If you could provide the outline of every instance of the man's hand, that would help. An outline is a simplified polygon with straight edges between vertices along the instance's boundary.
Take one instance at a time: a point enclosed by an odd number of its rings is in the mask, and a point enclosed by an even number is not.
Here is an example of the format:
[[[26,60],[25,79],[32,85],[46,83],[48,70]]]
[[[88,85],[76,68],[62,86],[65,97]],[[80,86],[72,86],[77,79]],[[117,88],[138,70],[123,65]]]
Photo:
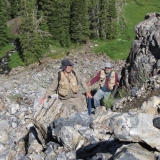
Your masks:
[[[40,99],[40,105],[43,104],[43,103],[46,98],[44,98],[44,97]]]
[[[88,97],[91,98],[92,98],[92,96],[90,92],[87,92],[86,95],[87,99]]]
[[[116,85],[119,86],[119,82],[117,82]]]

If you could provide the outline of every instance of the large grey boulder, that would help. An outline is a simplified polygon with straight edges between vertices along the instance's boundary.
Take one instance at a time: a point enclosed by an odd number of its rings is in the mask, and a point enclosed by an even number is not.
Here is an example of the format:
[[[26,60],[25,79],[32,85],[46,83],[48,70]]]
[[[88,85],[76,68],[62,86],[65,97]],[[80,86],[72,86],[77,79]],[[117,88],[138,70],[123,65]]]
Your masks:
[[[144,148],[137,143],[133,144],[135,143],[127,145],[124,145],[118,149],[114,156],[113,157],[112,156],[113,160],[155,160],[154,154],[151,152],[149,152]]]
[[[76,114],[66,118],[61,118],[57,119],[51,124],[52,132],[52,136],[57,138],[58,142],[63,144],[64,147],[69,150],[75,149],[80,147],[84,145],[87,140],[91,141],[95,141],[95,136],[94,138],[93,132],[89,127],[91,123],[91,119],[87,113],[83,112],[78,112]]]
[[[160,151],[160,130],[153,126],[153,120],[155,116],[150,114],[138,113],[126,113],[122,114],[118,114],[111,117],[110,121],[109,126],[111,130],[111,133],[113,133],[115,137],[122,141],[135,142],[142,142],[147,144],[153,148],[155,148]]]
[[[122,73],[122,84],[128,87],[135,87],[140,88],[147,79],[157,74],[159,69],[160,49],[160,13],[150,13],[145,16],[145,20],[141,22],[135,26],[135,30],[136,38],[133,43],[128,57],[126,61],[125,67],[123,68]]]

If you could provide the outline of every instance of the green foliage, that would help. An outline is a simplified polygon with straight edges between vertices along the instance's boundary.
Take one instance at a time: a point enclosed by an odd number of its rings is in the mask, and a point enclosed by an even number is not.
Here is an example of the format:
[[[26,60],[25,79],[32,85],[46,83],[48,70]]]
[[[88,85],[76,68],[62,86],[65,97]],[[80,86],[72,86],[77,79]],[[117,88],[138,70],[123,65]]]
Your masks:
[[[107,40],[108,39],[110,39],[111,40],[116,38],[117,34],[117,16],[116,5],[116,1],[114,0],[110,0],[109,2],[109,6],[107,18],[109,22],[108,23]]]
[[[25,64],[28,65],[34,62],[38,61],[38,59],[42,56],[43,52],[42,45],[42,41],[41,37],[39,37],[38,33],[34,33],[33,35],[33,33],[29,35],[27,34],[23,34],[23,36],[21,36],[21,43],[24,59]]]
[[[124,88],[119,88],[118,91],[119,97],[122,98],[127,96],[128,95],[129,95],[126,89]]]
[[[109,22],[107,18],[106,8],[108,7],[107,2],[106,0],[103,0],[99,1],[100,12],[99,10],[100,13],[99,14],[99,35],[100,39],[106,39],[106,33],[108,29],[107,27]]]
[[[148,1],[144,0],[136,0],[135,2],[133,1],[127,1],[128,4],[125,6],[124,7],[122,14],[124,17],[124,23],[126,27],[124,31],[123,30],[123,34],[127,35],[129,39],[130,37],[132,40],[135,36],[134,31],[135,24],[136,26],[139,22],[143,21],[146,14],[152,12],[160,12],[159,5],[159,1],[157,0]]]
[[[20,30],[20,36],[21,50],[23,55],[23,59],[26,65],[28,65],[39,60],[43,53],[42,37],[39,32],[38,27],[37,20],[38,22],[36,8],[36,0],[32,0],[34,1],[20,1],[22,2],[22,6],[24,7],[21,14],[22,14]]]
[[[53,3],[49,0],[38,0],[37,3],[37,8],[38,6],[37,13],[37,17],[39,20],[39,31],[42,38],[43,36],[42,41],[42,47],[45,51],[49,46],[51,44],[53,44],[53,40],[52,35],[49,31],[49,26],[51,26],[50,22],[49,20],[51,16],[52,18],[51,12],[53,7],[52,6]]]
[[[105,53],[114,60],[117,59],[126,59],[129,53],[132,44],[135,38],[134,29],[135,25],[142,21],[143,21],[145,15],[150,12],[159,12],[159,0],[133,0],[135,1],[127,0],[123,0],[121,6],[122,11],[117,14],[116,6],[117,0],[53,0],[30,0],[32,1],[24,0],[0,0],[0,45],[1,49],[0,54],[1,56],[5,52],[9,42],[19,38],[22,57],[26,65],[36,61],[40,58],[44,56],[50,45],[56,46],[56,43],[60,44],[57,52],[53,54],[49,52],[48,56],[53,55],[53,57],[61,57],[65,53],[67,48],[75,44],[74,47],[78,47],[88,40],[92,41],[94,39],[93,43],[97,43],[99,47],[95,47],[95,53]],[[21,17],[21,24],[19,28],[20,35],[16,36],[11,35],[6,25],[7,20],[18,16]],[[18,64],[14,58],[13,61],[17,63],[12,65],[21,64],[20,59],[18,60]],[[15,56],[19,55],[17,52]],[[142,79],[144,79],[142,75]]]
[[[59,41],[61,45],[61,46],[66,47],[70,46],[70,36],[69,32],[70,18],[70,0],[57,0],[52,4],[52,8],[50,16],[48,20],[49,22],[49,28],[50,32],[53,36],[53,40]]]
[[[9,66],[10,68],[14,68],[18,66],[25,66],[24,62],[23,62],[18,53],[19,52],[14,52],[14,54],[12,54],[12,56],[10,58],[11,61],[9,61]]]
[[[20,14],[21,7],[20,4],[20,0],[10,0],[10,4],[11,8],[10,11],[11,9],[10,13],[11,11],[10,16],[13,18],[15,18],[19,16]]]
[[[11,1],[10,3],[11,0],[4,0],[6,1],[3,0],[5,8],[6,18],[6,20],[10,20],[11,18],[11,4],[10,6]]]
[[[42,56],[46,57],[50,57],[54,59],[62,58],[62,57],[66,56],[67,51],[66,48],[61,47],[60,43],[59,42],[55,42],[57,43],[54,43],[54,45],[50,45],[48,49],[47,51],[46,49],[46,53]]]
[[[88,6],[89,19],[90,23],[90,37],[91,39],[95,39],[99,38],[99,35],[97,34],[99,27],[99,10],[97,9],[99,6],[99,1],[95,0],[90,0]]]
[[[115,39],[115,38],[117,35],[117,16],[116,5],[116,1],[114,0],[101,0],[99,4],[100,5],[99,22],[99,35],[101,40],[106,39]]]
[[[110,57],[111,59],[115,60],[120,59],[125,60],[127,57],[129,53],[131,45],[133,41],[131,40],[126,41],[128,40],[117,39],[113,39],[115,40],[99,41],[95,40],[94,43],[99,45],[97,46],[99,47],[95,47],[94,50],[94,51],[97,55],[99,53],[103,53]]]
[[[5,4],[3,0],[0,0],[0,47],[6,47],[4,46],[8,44],[7,27],[6,22],[7,20],[6,15]]]
[[[0,58],[1,58],[7,54],[5,53],[11,50],[15,49],[15,47],[13,45],[9,44],[7,45],[6,46],[1,48],[0,51]]]
[[[111,94],[109,97],[104,97],[103,100],[103,104],[106,108],[111,109],[112,105],[113,107],[114,102],[114,98]]]
[[[72,42],[77,43],[81,43],[86,42],[89,38],[90,33],[89,28],[89,20],[88,15],[87,0],[83,0],[79,1],[80,0],[74,0],[71,5],[71,19],[70,28],[71,38]]]
[[[9,67],[14,68],[18,66],[24,66],[24,64],[18,53],[19,52],[15,52],[11,55],[9,63]],[[4,46],[6,47],[1,48],[0,53],[0,58],[4,57],[8,51],[16,49],[14,48],[16,47],[10,44],[8,45]]]
[[[127,58],[130,51],[131,46],[135,38],[134,28],[139,22],[143,21],[146,14],[150,12],[158,12],[159,10],[159,1],[157,0],[150,1],[142,0],[131,1],[129,0],[125,0],[126,4],[123,8],[121,15],[120,13],[120,18],[118,28],[118,33],[119,33],[116,37],[116,39],[104,41],[94,41],[97,45],[100,45],[93,50],[98,54],[99,53],[103,53],[107,54],[110,58],[114,60],[119,59],[125,60]]]
[[[144,70],[143,70],[139,72],[138,71],[138,75],[139,79],[143,82],[142,83],[146,82],[146,81],[148,78]]]

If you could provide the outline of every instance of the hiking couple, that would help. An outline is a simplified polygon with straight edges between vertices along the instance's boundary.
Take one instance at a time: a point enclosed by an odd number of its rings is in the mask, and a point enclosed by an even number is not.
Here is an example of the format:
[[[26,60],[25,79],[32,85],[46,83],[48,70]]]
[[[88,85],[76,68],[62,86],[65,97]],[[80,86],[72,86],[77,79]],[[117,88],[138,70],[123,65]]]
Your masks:
[[[41,99],[40,103],[44,103],[42,102],[56,91],[57,92],[60,99],[68,108],[74,109],[78,111],[84,111],[85,104],[85,100],[83,99],[79,93],[79,84],[81,84],[84,89],[86,93],[86,97],[88,98],[92,98],[92,96],[90,92],[90,86],[95,83],[99,81],[100,85],[100,90],[99,88],[93,98],[94,100],[94,106],[95,108],[99,106],[100,106],[100,100],[105,96],[109,97],[115,85],[119,85],[118,79],[118,75],[112,69],[113,67],[111,63],[106,63],[105,67],[106,68],[102,70],[86,84],[84,81],[82,76],[77,72],[76,72],[72,69],[73,65],[68,59],[63,59],[65,60],[62,60],[60,69],[62,69],[62,71],[58,72],[58,73],[50,87],[48,88],[46,93],[44,97]]]

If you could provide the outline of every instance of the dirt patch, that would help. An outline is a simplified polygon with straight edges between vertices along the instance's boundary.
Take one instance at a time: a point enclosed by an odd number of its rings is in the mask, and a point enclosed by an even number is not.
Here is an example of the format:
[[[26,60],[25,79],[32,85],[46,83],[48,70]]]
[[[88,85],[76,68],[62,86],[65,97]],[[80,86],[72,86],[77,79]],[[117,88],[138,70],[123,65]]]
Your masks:
[[[134,98],[132,101],[126,102],[125,106],[121,109],[120,109],[117,111],[123,112],[127,112],[131,109],[139,109],[141,107],[142,103],[146,101],[150,98],[154,96],[159,96],[160,94],[160,88],[154,91],[155,90],[152,90],[150,91],[149,94],[148,93],[146,97]]]
[[[82,49],[83,52],[86,53],[91,53],[93,49],[92,47],[95,45],[91,42],[89,41],[87,41],[84,45]]]

